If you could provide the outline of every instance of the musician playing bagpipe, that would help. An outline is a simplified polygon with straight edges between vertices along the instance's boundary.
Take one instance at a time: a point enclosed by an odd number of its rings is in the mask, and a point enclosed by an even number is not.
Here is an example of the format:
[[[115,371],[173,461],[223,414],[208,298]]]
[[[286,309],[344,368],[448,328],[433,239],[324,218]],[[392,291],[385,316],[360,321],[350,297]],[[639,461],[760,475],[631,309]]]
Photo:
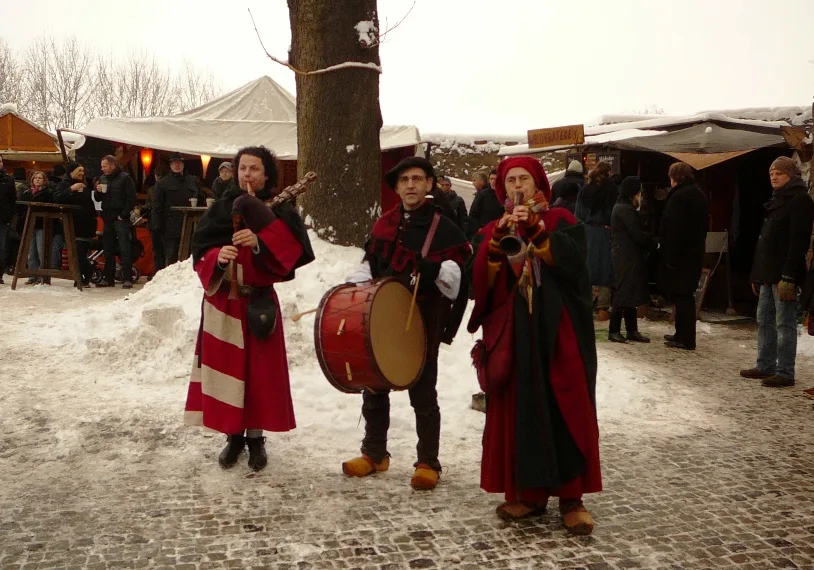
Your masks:
[[[426,359],[424,369],[418,380],[409,390],[410,401],[416,415],[417,459],[411,485],[420,490],[434,489],[442,467],[439,461],[440,417],[436,388],[438,351],[441,341],[450,344],[461,322],[467,300],[468,286],[462,276],[462,268],[472,252],[464,234],[428,196],[437,180],[431,163],[423,158],[411,157],[403,160],[385,175],[386,183],[400,195],[401,204],[383,215],[373,226],[362,265],[348,278],[349,282],[359,283],[390,276],[398,278],[412,290],[417,280],[417,305],[426,327]],[[387,436],[389,424],[389,391],[363,391],[362,413],[365,420],[365,434],[361,449],[362,456],[343,463],[343,471],[346,475],[360,477],[387,470],[390,456],[387,450]],[[393,323],[393,327],[405,324]]]
[[[587,277],[585,229],[566,208],[547,208],[551,189],[540,161],[531,157],[513,157],[500,162],[495,190],[500,201],[510,200],[505,216],[481,229],[476,240],[477,250],[471,264],[475,306],[467,328],[471,333],[482,327],[483,338],[472,351],[480,383],[488,398],[481,467],[481,488],[490,493],[505,493],[505,502],[496,509],[502,519],[514,519],[544,513],[550,495],[559,497],[559,506],[566,528],[574,534],[589,534],[594,522],[582,503],[582,494],[601,491],[601,485],[595,393],[597,361],[592,313],[592,296]]]
[[[273,210],[262,201],[271,198],[277,179],[277,166],[275,156],[266,147],[248,147],[239,150],[233,162],[237,172],[237,184],[233,183],[202,217],[192,239],[194,266],[204,288],[201,324],[197,339],[194,362],[185,410],[185,424],[200,425],[227,434],[227,445],[218,458],[223,469],[234,466],[245,446],[249,448],[249,467],[260,471],[267,463],[262,431],[285,432],[295,427],[283,330],[274,284],[293,279],[296,269],[315,259],[304,225],[292,203],[282,203]]]

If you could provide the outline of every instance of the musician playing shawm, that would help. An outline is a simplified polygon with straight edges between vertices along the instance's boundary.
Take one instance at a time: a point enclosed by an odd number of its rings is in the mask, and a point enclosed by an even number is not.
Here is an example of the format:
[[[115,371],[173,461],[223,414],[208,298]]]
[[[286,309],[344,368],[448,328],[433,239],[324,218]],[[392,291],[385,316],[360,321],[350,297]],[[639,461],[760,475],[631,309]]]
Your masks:
[[[277,181],[278,171],[275,156],[266,147],[248,147],[239,150],[233,162],[237,171],[237,184],[233,183],[202,217],[192,239],[193,266],[204,288],[201,319],[185,411],[185,424],[208,427],[227,435],[227,444],[217,459],[222,468],[234,467],[245,447],[249,449],[249,467],[257,472],[267,465],[263,431],[284,432],[295,428],[284,335],[274,284],[293,279],[296,269],[314,260],[314,255],[303,223],[292,204],[284,203],[273,210],[263,202],[271,197]]]
[[[410,402],[415,412],[418,441],[414,475],[410,483],[416,490],[430,490],[436,487],[442,469],[439,460],[440,416],[436,389],[439,344],[451,343],[461,321],[468,297],[468,286],[462,276],[462,269],[472,250],[464,234],[428,197],[436,182],[435,172],[429,161],[418,157],[410,157],[403,160],[385,175],[386,183],[400,195],[401,204],[384,214],[373,226],[362,265],[348,278],[348,282],[359,283],[390,276],[395,277],[408,286],[418,277],[417,306],[426,326],[426,363],[420,378],[409,390]],[[361,456],[343,463],[343,472],[349,476],[361,477],[388,470],[390,456],[387,449],[390,404],[388,391],[371,392],[366,390],[363,394],[362,414],[365,420],[365,434],[361,447]],[[426,256],[421,256],[425,244],[429,244]],[[404,326],[401,322],[392,326]]]
[[[502,519],[516,519],[544,513],[550,495],[559,497],[559,509],[567,529],[574,534],[590,534],[594,522],[582,502],[583,494],[601,491],[595,388],[597,362],[592,312],[592,297],[587,275],[585,230],[566,208],[547,208],[550,195],[548,180],[539,160],[529,157],[512,157],[499,163],[495,191],[501,202],[511,199],[506,215],[483,228],[476,238],[477,250],[471,265],[475,304],[468,328],[471,333],[482,327],[485,354],[477,373],[488,398],[481,467],[481,487],[489,493],[504,493],[505,502],[496,508]],[[515,233],[523,245],[518,254],[502,246],[504,238]]]

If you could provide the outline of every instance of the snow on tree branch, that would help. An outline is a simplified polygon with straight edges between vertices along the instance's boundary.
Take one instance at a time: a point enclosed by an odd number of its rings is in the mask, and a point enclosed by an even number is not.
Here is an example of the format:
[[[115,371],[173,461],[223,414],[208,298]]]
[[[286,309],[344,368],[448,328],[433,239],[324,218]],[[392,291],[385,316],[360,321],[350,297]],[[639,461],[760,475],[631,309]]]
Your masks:
[[[295,67],[286,60],[278,58],[270,54],[264,45],[255,21],[249,8],[249,13],[257,36],[263,50],[269,59],[290,69],[296,74],[305,76],[321,74],[333,71],[352,68],[361,69],[366,69],[374,71],[381,74],[382,70],[381,66],[371,62],[346,62],[320,69],[309,71],[302,70]]]

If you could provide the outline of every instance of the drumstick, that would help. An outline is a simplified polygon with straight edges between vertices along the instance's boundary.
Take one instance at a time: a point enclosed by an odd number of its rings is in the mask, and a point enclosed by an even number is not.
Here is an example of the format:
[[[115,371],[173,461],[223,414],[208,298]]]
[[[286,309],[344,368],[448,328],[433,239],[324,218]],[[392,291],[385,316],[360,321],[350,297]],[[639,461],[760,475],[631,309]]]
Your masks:
[[[405,332],[409,331],[410,329],[416,302],[416,298],[420,280],[421,273],[417,273],[413,292],[409,311],[406,325]]]
[[[296,314],[291,317],[292,321],[297,322],[303,317],[309,314],[314,313],[318,311],[318,308],[302,312]]]

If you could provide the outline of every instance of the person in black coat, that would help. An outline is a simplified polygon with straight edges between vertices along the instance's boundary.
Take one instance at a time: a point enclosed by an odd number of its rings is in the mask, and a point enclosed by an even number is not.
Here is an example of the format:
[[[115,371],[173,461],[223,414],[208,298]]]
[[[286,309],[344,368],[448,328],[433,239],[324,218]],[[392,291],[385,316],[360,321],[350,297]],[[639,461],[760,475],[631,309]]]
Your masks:
[[[552,192],[551,202],[554,203],[560,198],[565,187],[570,184],[576,184],[578,188],[582,188],[585,184],[583,163],[577,160],[572,160],[569,164],[564,176],[553,184],[551,188]]]
[[[101,169],[103,174],[97,182],[94,193],[95,200],[101,202],[104,227],[102,239],[105,259],[104,280],[95,286],[100,287],[111,287],[115,285],[116,253],[118,249],[124,280],[122,288],[127,289],[132,288],[132,252],[130,215],[136,204],[136,196],[135,185],[130,175],[119,168],[115,156],[107,155],[101,159]]]
[[[97,216],[90,185],[85,176],[84,166],[74,161],[68,163],[67,172],[54,191],[54,202],[68,204],[82,208],[72,212],[74,223],[74,228],[76,243],[76,248],[83,287],[89,285],[93,270],[93,266],[88,258],[88,254],[92,241],[96,238]]]
[[[627,341],[649,343],[650,339],[638,332],[637,307],[649,303],[649,292],[647,278],[646,258],[655,242],[644,230],[637,210],[641,196],[641,180],[637,177],[628,177],[622,182],[617,202],[612,211],[611,220],[612,259],[615,282],[615,289],[609,327],[609,341],[623,343]],[[621,327],[623,318],[626,326],[627,338],[621,334]]]
[[[480,229],[492,221],[501,218],[505,212],[504,206],[497,197],[493,189],[489,186],[486,174],[477,172],[473,178],[473,183],[477,192],[470,209],[469,216],[468,230],[466,234],[470,242]]]
[[[668,195],[661,221],[658,278],[658,285],[661,292],[669,297],[675,308],[675,334],[665,336],[665,346],[693,351],[696,347],[696,313],[694,293],[697,289],[702,270],[708,225],[709,207],[707,196],[695,183],[692,169],[688,164],[678,162],[670,167],[669,174],[672,189]]]
[[[0,284],[4,284],[3,275],[8,267],[8,260],[10,224],[15,214],[16,202],[17,197],[15,183],[13,177],[8,174],[4,168],[3,159],[0,155]]]
[[[769,171],[771,184],[774,190],[771,200],[766,205],[766,217],[757,243],[751,277],[753,291],[759,292],[757,318],[759,326],[757,363],[754,368],[741,371],[741,376],[748,378],[761,378],[763,386],[772,387],[793,386],[795,382],[795,368],[797,341],[797,286],[803,282],[806,272],[806,254],[809,248],[814,217],[814,203],[808,194],[807,188],[794,161],[787,157],[780,157],[772,163]]]
[[[573,214],[575,214],[576,204],[581,186],[574,182],[569,182],[560,186],[560,190],[559,197],[553,202],[552,207],[558,207],[565,208]]]
[[[204,206],[205,197],[196,177],[184,174],[184,158],[177,153],[170,157],[170,173],[160,178],[154,189],[151,205],[150,230],[161,238],[163,245],[166,266],[177,262],[183,221],[183,214],[178,211],[173,211],[172,207],[190,207],[190,199],[198,199],[198,206]]]
[[[451,211],[454,212],[453,220],[460,230],[466,235],[468,223],[468,215],[465,202],[462,197],[458,196],[456,192],[452,190],[451,180],[447,177],[440,177],[438,180],[438,187],[443,193],[449,205]]]

